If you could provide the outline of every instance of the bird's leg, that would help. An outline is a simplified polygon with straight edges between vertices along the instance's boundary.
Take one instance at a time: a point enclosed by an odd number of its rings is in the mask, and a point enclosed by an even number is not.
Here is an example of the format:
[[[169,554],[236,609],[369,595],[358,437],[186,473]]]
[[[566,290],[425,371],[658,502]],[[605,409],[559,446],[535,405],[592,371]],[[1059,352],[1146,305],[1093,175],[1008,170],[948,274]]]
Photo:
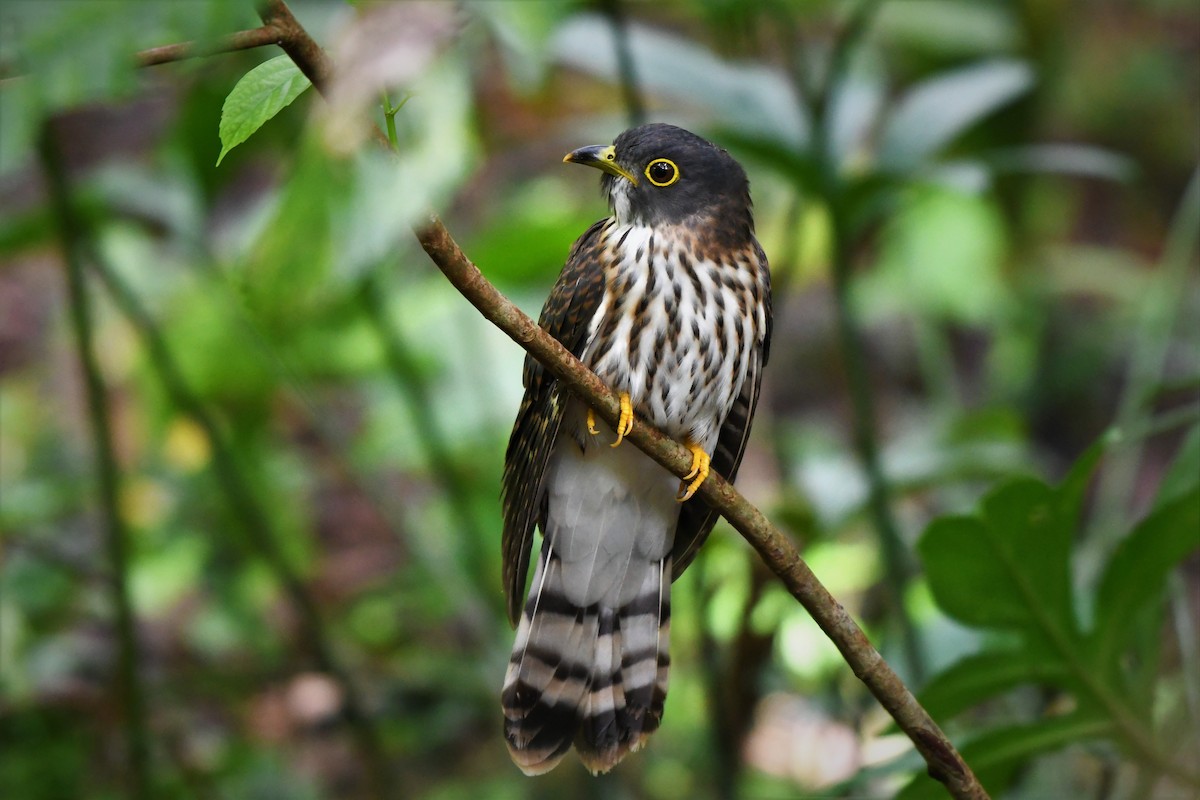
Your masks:
[[[681,482],[679,491],[676,498],[679,502],[683,502],[691,498],[710,473],[710,457],[700,445],[689,442],[686,446],[692,455],[692,469]]]
[[[633,412],[630,394],[626,392],[619,393],[620,407],[620,416],[616,427],[617,439],[611,446],[615,448],[621,443],[625,435],[632,431],[633,427]]]

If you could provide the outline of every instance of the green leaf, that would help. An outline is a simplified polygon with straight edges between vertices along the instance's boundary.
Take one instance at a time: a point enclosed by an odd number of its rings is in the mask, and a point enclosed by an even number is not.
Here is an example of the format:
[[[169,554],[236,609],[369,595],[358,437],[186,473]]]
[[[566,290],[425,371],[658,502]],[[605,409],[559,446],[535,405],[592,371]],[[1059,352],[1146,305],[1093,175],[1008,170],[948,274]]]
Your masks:
[[[903,97],[885,124],[879,156],[880,165],[889,170],[906,171],[920,166],[972,125],[1026,92],[1034,85],[1033,70],[1025,63],[1013,60],[996,60],[943,74],[918,84]]]
[[[882,231],[880,262],[855,285],[857,294],[867,314],[895,316],[916,313],[937,320],[973,325],[986,325],[1005,315],[1012,301],[1002,273],[1007,247],[1003,217],[996,203],[987,197],[960,193],[942,186],[916,186],[900,195],[900,205]]]
[[[715,122],[722,127],[764,140],[781,143],[794,150],[803,150],[810,140],[811,122],[797,102],[790,81],[781,71],[754,64],[726,61],[710,50],[690,40],[637,25],[629,25],[628,43],[639,84],[647,94],[672,96],[687,105],[711,111]],[[566,22],[554,38],[553,49],[558,61],[615,83],[619,74],[612,23],[600,14],[581,14]]]
[[[931,679],[920,693],[920,702],[935,719],[945,720],[1006,691],[1027,683],[1049,684],[1071,689],[1071,675],[1067,665],[1050,653],[1029,648],[1007,651],[992,649],[963,658]]]
[[[999,796],[1012,781],[1018,768],[1029,758],[1075,743],[1107,737],[1113,734],[1114,726],[1110,721],[1097,718],[1088,712],[1076,712],[1063,716],[1041,720],[1031,724],[996,728],[976,738],[961,748],[961,754],[990,795]],[[920,800],[945,797],[945,787],[924,774],[918,774],[897,796],[898,800]]]
[[[875,27],[881,36],[907,50],[927,53],[941,59],[958,58],[986,53],[1012,52],[1022,47],[1021,31],[1017,24],[1017,15],[1001,5],[989,3],[964,3],[959,0],[906,0],[902,3],[885,3],[878,10]]]
[[[1120,544],[1112,555],[1099,586],[1091,653],[1094,664],[1103,669],[1111,669],[1145,611],[1160,602],[1169,572],[1185,557],[1200,548],[1200,487],[1193,485],[1192,489],[1161,505],[1141,522]]]
[[[1034,641],[1054,641],[1074,637],[1076,627],[1071,601],[1068,560],[1074,520],[1059,512],[1058,494],[1040,481],[1028,478],[1011,480],[985,496],[979,516],[944,517],[933,522],[918,544],[932,591],[941,609],[968,625],[1024,631]]]
[[[352,187],[348,164],[333,160],[314,140],[305,141],[288,182],[283,188],[270,222],[250,249],[239,277],[244,301],[256,320],[268,329],[289,336],[298,332],[296,322],[330,304],[336,297],[328,285],[335,259],[333,214],[345,204]]]
[[[227,97],[223,106],[219,129],[222,148],[217,161],[218,166],[228,152],[247,139],[264,124],[292,102],[312,84],[289,57],[284,55],[265,61],[241,78]]]
[[[1077,459],[1059,485],[1057,493],[1057,509],[1059,514],[1065,518],[1073,521],[1079,518],[1086,491],[1098,464],[1109,446],[1119,438],[1112,430],[1103,435],[1095,442]]]
[[[1091,177],[1123,182],[1131,180],[1137,173],[1137,166],[1132,159],[1103,148],[1074,144],[1039,144],[997,151],[986,156],[985,161],[992,171],[998,173],[1047,173]]]

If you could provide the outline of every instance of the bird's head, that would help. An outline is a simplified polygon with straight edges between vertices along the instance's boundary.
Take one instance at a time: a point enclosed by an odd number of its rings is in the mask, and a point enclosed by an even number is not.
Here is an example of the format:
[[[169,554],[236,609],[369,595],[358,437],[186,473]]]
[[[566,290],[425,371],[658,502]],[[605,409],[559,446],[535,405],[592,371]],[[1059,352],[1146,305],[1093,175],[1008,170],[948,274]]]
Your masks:
[[[564,162],[593,166],[603,171],[602,190],[619,223],[654,226],[686,223],[703,224],[706,220],[745,227],[748,235],[753,229],[748,181],[744,170],[726,151],[686,130],[666,124],[655,123],[632,128],[619,135],[611,145],[594,145],[575,150],[564,157]]]

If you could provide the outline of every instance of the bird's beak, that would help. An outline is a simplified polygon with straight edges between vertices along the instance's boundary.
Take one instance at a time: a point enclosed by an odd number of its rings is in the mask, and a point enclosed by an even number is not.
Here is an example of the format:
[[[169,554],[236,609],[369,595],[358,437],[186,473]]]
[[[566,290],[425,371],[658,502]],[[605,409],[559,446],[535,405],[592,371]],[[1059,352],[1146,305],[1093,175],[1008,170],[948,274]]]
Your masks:
[[[638,184],[637,177],[617,163],[615,147],[611,145],[594,145],[580,148],[569,153],[563,158],[564,163],[575,163],[595,167],[609,174],[627,179],[634,185]]]

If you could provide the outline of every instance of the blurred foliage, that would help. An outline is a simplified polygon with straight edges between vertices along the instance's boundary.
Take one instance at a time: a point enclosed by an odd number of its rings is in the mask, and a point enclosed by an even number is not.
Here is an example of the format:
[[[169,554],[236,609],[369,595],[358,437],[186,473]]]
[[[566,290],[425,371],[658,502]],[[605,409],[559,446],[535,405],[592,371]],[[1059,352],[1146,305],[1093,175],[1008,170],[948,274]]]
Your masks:
[[[373,797],[362,731],[376,735],[394,797],[926,796],[936,785],[814,624],[725,528],[676,587],[672,685],[662,731],[611,775],[595,780],[571,763],[534,782],[516,774],[501,744],[497,695],[512,636],[501,614],[498,489],[504,446],[520,394],[521,351],[480,319],[427,263],[407,230],[426,208],[438,209],[483,272],[535,314],[574,238],[603,212],[591,176],[560,166],[561,154],[627,127],[613,9],[625,18],[634,76],[650,117],[687,126],[730,148],[750,172],[760,234],[775,271],[775,339],[759,416],[739,486],[805,545],[806,559],[896,665],[903,665],[896,616],[910,617],[931,676],[915,688],[998,797],[1190,797],[1200,742],[1200,361],[1198,124],[1200,13],[1186,0],[1108,0],[1081,8],[1056,0],[899,0],[884,3],[700,0],[662,4],[482,0],[456,5],[295,3],[297,17],[354,79],[330,104],[284,79],[243,97],[252,117],[240,144],[225,136],[222,107],[283,59],[269,47],[138,69],[137,51],[180,41],[206,42],[260,24],[249,3],[203,0],[175,3],[8,0],[0,11],[0,796],[113,798],[129,791],[110,580],[124,570],[138,619],[139,679],[148,702],[154,797]],[[93,257],[89,286],[120,471],[120,510],[130,532],[128,564],[110,564],[104,544],[79,362],[69,330],[60,238],[33,143],[51,119]],[[862,325],[882,463],[903,548],[921,567],[898,610],[885,599],[889,574],[867,511],[868,480],[854,450],[844,353],[837,347],[830,274],[840,247],[852,264],[848,297]],[[397,101],[398,161],[365,141],[360,122],[384,92]],[[333,670],[296,595],[317,608]]]

